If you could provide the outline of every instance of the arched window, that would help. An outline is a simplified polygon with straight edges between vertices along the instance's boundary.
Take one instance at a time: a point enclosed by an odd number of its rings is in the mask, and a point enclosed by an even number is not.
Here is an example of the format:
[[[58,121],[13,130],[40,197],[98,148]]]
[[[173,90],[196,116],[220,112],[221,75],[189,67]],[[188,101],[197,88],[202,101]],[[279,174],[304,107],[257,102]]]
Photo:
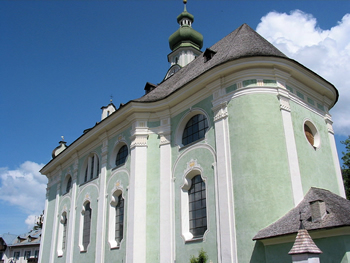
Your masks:
[[[191,180],[191,186],[188,191],[189,201],[189,229],[192,234],[194,238],[202,237],[207,229],[207,224],[206,201],[206,190],[205,183],[202,179],[200,175],[195,175]]]
[[[194,116],[187,122],[182,137],[182,143],[184,146],[201,139],[205,137],[205,133],[208,128],[208,122],[206,118],[203,114],[198,114]]]
[[[111,196],[111,198],[109,210],[109,218],[108,241],[110,245],[110,248],[119,248],[123,239],[124,231],[125,200],[124,199],[122,189],[116,189]]]
[[[66,187],[66,193],[68,193],[72,187],[72,178],[69,176]]]
[[[62,250],[65,250],[66,246],[67,229],[67,217],[65,212],[62,219],[62,223],[61,221],[63,227],[62,236]]]
[[[312,122],[307,120],[304,124],[304,133],[307,140],[310,144],[316,150],[320,145],[320,136],[315,126]]]
[[[83,233],[82,242],[84,250],[85,252],[90,242],[90,236],[91,224],[91,220],[92,210],[90,206],[90,202],[86,203],[84,207],[85,209],[83,223]]]
[[[124,218],[124,200],[121,194],[118,197],[118,203],[116,207],[115,208],[116,212],[115,216],[115,239],[118,245],[119,244],[123,238],[123,234]]]
[[[57,249],[57,253],[59,257],[63,256],[63,251],[64,251],[66,247],[67,237],[67,212],[65,211],[61,214],[60,221],[58,236]]]
[[[307,139],[312,146],[314,145],[314,136],[310,128],[305,123],[304,125],[304,131]]]
[[[99,159],[97,155],[95,154],[91,154],[88,158],[87,163],[85,169],[84,178],[84,182],[86,182],[93,179],[93,178],[98,177],[99,173],[99,168],[100,170],[99,163]]]
[[[128,155],[128,147],[125,145],[123,145],[119,150],[116,157],[115,165],[118,166],[119,166],[125,163]]]

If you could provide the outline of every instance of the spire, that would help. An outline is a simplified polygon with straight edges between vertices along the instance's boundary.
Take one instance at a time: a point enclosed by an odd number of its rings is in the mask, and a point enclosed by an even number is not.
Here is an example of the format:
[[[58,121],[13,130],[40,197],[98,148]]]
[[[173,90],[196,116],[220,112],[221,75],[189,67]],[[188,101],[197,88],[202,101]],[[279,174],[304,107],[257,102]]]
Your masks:
[[[292,248],[289,252],[288,254],[292,255],[309,254],[321,254],[322,252],[313,241],[308,232],[305,228],[302,222],[301,216],[301,212],[300,215],[300,224],[299,228],[294,244]]]
[[[171,64],[171,66],[177,64],[182,67],[186,65],[196,58],[201,53],[200,49],[202,48],[203,44],[203,36],[198,32],[192,28],[192,24],[194,21],[194,16],[187,11],[187,0],[183,0],[184,6],[184,11],[177,16],[177,21],[180,27],[180,28],[169,37],[169,46],[172,51],[168,56],[168,60]]]

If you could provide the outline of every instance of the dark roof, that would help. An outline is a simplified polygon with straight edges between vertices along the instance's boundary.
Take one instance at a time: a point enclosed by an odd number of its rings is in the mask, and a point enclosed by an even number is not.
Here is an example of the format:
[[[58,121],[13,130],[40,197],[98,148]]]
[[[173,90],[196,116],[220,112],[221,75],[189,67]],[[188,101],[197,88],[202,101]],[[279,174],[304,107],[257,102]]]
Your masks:
[[[209,60],[207,62],[203,56],[199,56],[193,61],[179,71],[170,78],[159,84],[157,88],[140,98],[133,101],[147,102],[156,101],[164,98],[210,69],[223,63],[240,58],[256,56],[266,56],[288,58],[284,54],[275,47],[251,28],[247,24],[243,24],[238,28],[222,39],[211,47],[209,48],[216,54]]]
[[[257,240],[262,239],[290,234],[298,232],[301,219],[304,226],[308,231],[312,230],[332,228],[346,226],[350,226],[350,201],[324,189],[316,188],[312,187],[305,196],[298,206],[289,211],[287,214],[274,223],[259,231],[253,240]],[[321,220],[314,222],[311,219],[311,214],[310,203],[318,200],[325,202],[327,214]]]

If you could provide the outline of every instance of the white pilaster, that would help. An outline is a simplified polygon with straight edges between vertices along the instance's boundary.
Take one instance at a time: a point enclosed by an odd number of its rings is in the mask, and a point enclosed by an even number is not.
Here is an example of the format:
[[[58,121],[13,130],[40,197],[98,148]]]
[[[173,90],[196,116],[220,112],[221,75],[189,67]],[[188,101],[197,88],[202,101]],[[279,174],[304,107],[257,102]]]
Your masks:
[[[71,204],[68,223],[68,233],[67,237],[66,256],[66,262],[73,262],[73,252],[75,248],[76,244],[75,243],[75,229],[76,221],[75,223],[76,217],[76,198],[77,188],[78,168],[78,160],[75,160],[73,167],[72,183],[72,187]]]
[[[342,176],[341,171],[340,162],[339,164],[339,159],[337,151],[336,146],[334,135],[333,126],[332,128],[333,121],[331,120],[331,116],[327,114],[325,118],[326,125],[327,125],[329,140],[331,148],[333,160],[334,165],[339,189],[339,195],[343,197],[344,198],[346,198],[345,190]]]
[[[289,103],[289,95],[287,89],[278,89],[278,97],[280,101],[280,107],[284,129],[285,139],[287,151],[289,168],[289,171],[291,179],[293,195],[294,205],[297,206],[303,198],[303,192],[300,171],[297,152],[293,126],[292,121],[290,104]],[[277,83],[282,86],[281,82]]]
[[[57,186],[55,202],[55,207],[53,221],[53,225],[52,230],[53,230],[51,242],[50,255],[50,263],[53,263],[56,256],[56,248],[57,234],[59,218],[58,212],[59,206],[61,186],[61,183],[59,182],[58,181]]]
[[[142,263],[146,262],[146,216],[147,194],[146,190],[147,182],[147,149],[148,129],[146,126],[146,121],[136,121],[133,125],[132,135],[131,152],[131,156],[130,177],[128,195],[128,222],[126,248],[126,263]]]
[[[44,220],[43,224],[41,240],[40,244],[39,253],[39,258],[38,262],[41,263],[42,263],[42,253],[43,255],[45,241],[46,231],[48,220]],[[47,217],[48,208],[48,204],[49,194],[50,189],[51,188],[47,187],[46,192],[45,208],[44,212],[44,216]]]
[[[219,253],[218,262],[227,263],[231,263],[238,262],[237,253],[235,221],[234,206],[234,198],[232,188],[233,185],[232,178],[230,145],[228,121],[227,103],[217,99],[213,104],[215,132],[217,161],[216,166],[217,175],[216,173],[216,187],[218,202],[218,216],[217,221],[219,236],[218,249]],[[214,94],[214,98],[220,94],[220,90],[218,93]]]
[[[103,263],[104,261],[105,242],[106,230],[106,187],[107,165],[108,142],[108,138],[106,138],[106,134],[99,139],[103,140],[102,153],[101,152],[102,159],[101,166],[100,179],[99,177],[100,182],[100,186],[98,204],[97,230],[96,241],[96,250],[95,263]]]
[[[161,120],[162,130],[160,133],[160,262],[174,262],[174,253],[173,249],[174,245],[174,241],[173,232],[174,228],[173,215],[173,185],[171,167],[171,153],[170,130],[170,118],[166,118]]]

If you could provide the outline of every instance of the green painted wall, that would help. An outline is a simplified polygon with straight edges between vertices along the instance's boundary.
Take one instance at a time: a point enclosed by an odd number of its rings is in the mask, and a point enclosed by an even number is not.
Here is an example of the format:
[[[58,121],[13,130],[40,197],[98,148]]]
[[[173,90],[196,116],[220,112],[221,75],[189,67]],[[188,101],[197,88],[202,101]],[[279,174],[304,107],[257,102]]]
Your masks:
[[[285,214],[294,206],[288,162],[282,117],[277,97],[272,94],[261,94],[251,94],[238,97],[228,103],[228,109],[229,114],[228,118],[230,133],[230,142],[232,161],[233,186],[235,203],[237,242],[238,258],[239,262],[246,262],[251,256],[253,252],[255,244],[252,239],[259,230],[267,226]]]
[[[305,195],[312,186],[327,189],[336,194],[340,194],[337,181],[329,139],[326,125],[324,118],[300,106],[293,102],[291,102],[291,111],[295,138],[298,156],[300,170],[304,195]],[[315,150],[308,142],[304,133],[304,123],[306,119],[310,120],[316,127],[320,135],[321,142],[320,147]]]

